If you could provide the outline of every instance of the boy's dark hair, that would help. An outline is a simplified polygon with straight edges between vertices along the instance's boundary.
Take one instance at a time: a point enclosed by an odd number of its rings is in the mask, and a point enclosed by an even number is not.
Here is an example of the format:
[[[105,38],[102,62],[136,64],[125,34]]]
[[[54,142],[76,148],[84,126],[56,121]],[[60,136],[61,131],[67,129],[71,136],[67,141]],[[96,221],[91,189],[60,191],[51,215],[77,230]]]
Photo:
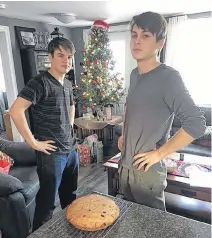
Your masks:
[[[70,51],[73,55],[75,52],[75,48],[73,43],[67,39],[65,38],[59,37],[55,37],[54,39],[49,42],[48,47],[48,53],[50,53],[53,57],[55,49],[60,49],[61,46],[64,50],[70,50]]]
[[[153,34],[154,35],[156,35],[156,38],[157,42],[162,39],[164,39],[166,38],[167,30],[167,22],[165,18],[161,15],[157,13],[153,12],[144,12],[143,14],[137,15],[133,17],[131,23],[130,22],[131,28],[131,32],[133,28],[135,24],[136,25],[140,28]]]

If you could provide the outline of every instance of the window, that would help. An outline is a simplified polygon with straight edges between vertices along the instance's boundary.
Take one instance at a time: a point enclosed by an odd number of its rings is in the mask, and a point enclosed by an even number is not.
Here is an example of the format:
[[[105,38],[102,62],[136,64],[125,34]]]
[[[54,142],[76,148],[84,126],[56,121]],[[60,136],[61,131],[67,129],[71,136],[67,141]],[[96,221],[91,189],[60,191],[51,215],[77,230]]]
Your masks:
[[[136,66],[137,68],[137,63],[133,58],[131,54],[130,47],[130,39],[131,35],[129,30],[125,30],[127,31],[121,31],[113,32],[109,33],[109,36],[111,48],[114,57],[116,61],[115,67],[115,71],[116,70],[122,74],[125,80],[124,81],[124,87],[128,90],[130,82],[130,75],[132,71]]]
[[[177,33],[178,35],[173,36],[171,40],[173,41],[174,45],[172,54],[173,60],[173,65],[171,65],[179,71],[183,79],[185,84],[189,91],[196,104],[200,106],[204,105],[209,107],[211,104],[211,99],[212,77],[212,37],[212,18],[200,18],[196,19],[189,19],[179,24]]]
[[[113,53],[113,56],[116,63],[115,64],[114,73],[120,73],[122,77],[125,77],[125,41],[123,40],[112,40],[110,43],[110,47]]]

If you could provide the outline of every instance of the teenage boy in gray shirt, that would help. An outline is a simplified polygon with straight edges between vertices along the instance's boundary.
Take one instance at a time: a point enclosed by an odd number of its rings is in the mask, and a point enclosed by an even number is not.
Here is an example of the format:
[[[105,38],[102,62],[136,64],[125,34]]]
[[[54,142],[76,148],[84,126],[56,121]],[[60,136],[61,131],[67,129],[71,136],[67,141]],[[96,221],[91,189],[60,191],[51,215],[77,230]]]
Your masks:
[[[159,62],[158,55],[164,45],[167,29],[167,21],[159,14],[151,12],[147,12],[133,17],[131,24],[131,51],[133,58],[137,60],[137,67],[132,71],[130,79],[130,86],[125,106],[123,133],[119,140],[119,148],[122,152],[122,157],[119,172],[121,185],[121,189],[126,199],[145,205],[163,210],[165,211],[165,205],[164,190],[167,185],[167,171],[162,159],[166,156],[184,147],[203,134],[205,130],[205,119],[202,112],[195,104],[184,85],[183,81],[178,71],[166,65]],[[169,140],[169,135],[174,116],[179,118],[182,126],[176,134]]]

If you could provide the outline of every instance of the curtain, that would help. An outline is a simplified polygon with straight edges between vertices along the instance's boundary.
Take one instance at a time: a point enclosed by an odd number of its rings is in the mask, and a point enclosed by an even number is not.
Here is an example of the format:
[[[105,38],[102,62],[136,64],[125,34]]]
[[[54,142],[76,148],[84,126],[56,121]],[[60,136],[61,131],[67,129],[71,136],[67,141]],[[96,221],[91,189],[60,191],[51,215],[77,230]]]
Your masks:
[[[199,106],[211,106],[211,93],[212,83],[211,79],[212,77],[211,64],[212,46],[211,48],[212,36],[212,17],[191,18],[187,18],[187,16],[181,16],[179,17],[174,17],[169,19],[167,42],[166,51],[166,56],[165,63],[169,65],[179,71],[186,86],[195,103]]]
[[[184,36],[183,36],[180,30],[180,26],[188,19],[187,16],[179,16],[175,17],[169,18],[168,24],[168,28],[166,45],[165,58],[165,62],[166,64],[175,68],[179,65],[178,61],[180,60],[178,56],[177,57],[176,45],[178,41],[179,43],[179,38],[186,37]]]

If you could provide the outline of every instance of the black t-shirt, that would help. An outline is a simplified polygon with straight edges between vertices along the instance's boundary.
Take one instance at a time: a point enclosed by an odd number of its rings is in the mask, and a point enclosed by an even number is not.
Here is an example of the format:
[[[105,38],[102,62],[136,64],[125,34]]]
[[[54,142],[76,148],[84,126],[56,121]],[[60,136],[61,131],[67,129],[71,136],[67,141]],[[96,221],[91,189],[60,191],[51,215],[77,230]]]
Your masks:
[[[32,111],[34,123],[34,135],[36,139],[44,141],[45,140],[51,140],[55,141],[55,146],[57,146],[57,151],[66,153],[71,151],[73,146],[73,137],[72,128],[70,122],[70,106],[73,105],[73,94],[71,82],[64,78],[64,86],[48,72],[44,72],[31,79],[18,95],[20,97],[32,102]]]

